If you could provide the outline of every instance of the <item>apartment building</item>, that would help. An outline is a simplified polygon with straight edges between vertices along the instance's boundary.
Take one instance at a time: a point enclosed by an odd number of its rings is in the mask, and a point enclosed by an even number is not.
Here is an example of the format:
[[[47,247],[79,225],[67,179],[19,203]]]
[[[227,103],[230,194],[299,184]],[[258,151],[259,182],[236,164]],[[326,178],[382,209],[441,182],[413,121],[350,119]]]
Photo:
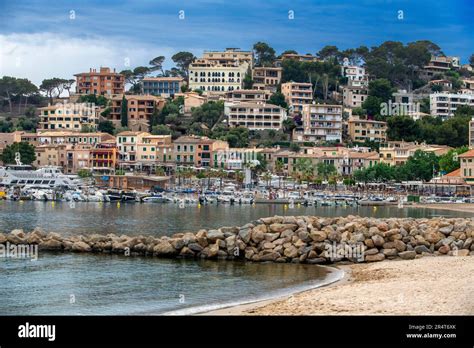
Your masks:
[[[263,149],[261,154],[267,153],[271,150],[272,158],[268,160],[270,166],[275,170],[275,163],[278,161],[283,164],[281,174],[288,175],[293,175],[300,172],[299,163],[302,159],[313,167],[313,176],[318,176],[317,167],[319,163],[331,164],[335,167],[338,175],[347,176],[352,175],[356,170],[372,166],[379,162],[379,154],[375,152],[364,151],[342,147],[310,147],[299,152],[295,152],[287,150],[274,149]]]
[[[89,72],[75,74],[76,78],[76,93],[81,94],[111,95],[124,93],[125,80],[124,76],[107,67],[100,67],[99,71],[91,68]]]
[[[442,92],[430,94],[430,111],[431,115],[442,117],[444,119],[446,119],[453,116],[458,106],[462,105],[466,105],[474,107],[474,93],[459,94],[451,93],[447,93]]]
[[[211,59],[196,59],[189,65],[189,88],[192,90],[197,90],[219,92],[223,92],[241,89],[243,88],[243,81],[249,70],[250,64],[244,60],[228,60],[222,61]]]
[[[119,166],[123,168],[124,167],[135,167],[137,163],[138,157],[137,159],[138,146],[143,143],[143,138],[151,134],[147,132],[135,131],[125,131],[119,133],[116,137],[116,141],[119,157]]]
[[[141,82],[143,94],[155,95],[164,97],[165,98],[173,97],[176,94],[181,93],[181,88],[184,84],[184,79],[181,77],[145,77]]]
[[[293,60],[301,62],[317,62],[321,60],[317,57],[310,54],[299,54],[287,53],[282,55],[281,56],[281,57],[275,60],[275,66],[277,67],[281,67],[283,63],[284,60]]]
[[[90,151],[90,168],[94,171],[107,173],[114,172],[117,166],[118,162],[118,150],[115,138],[114,140],[109,140],[96,144]]]
[[[312,99],[313,92],[311,83],[305,83],[295,82],[291,82],[283,83],[281,86],[281,92],[285,97],[286,102],[290,107],[294,113],[301,113],[303,110],[303,106],[312,102],[313,98]]]
[[[239,90],[230,91],[225,93],[225,100],[231,102],[242,102],[261,103],[265,103],[270,96],[272,94],[267,91],[255,89],[243,89]]]
[[[25,133],[21,134],[21,141],[30,143],[32,146],[51,144],[75,144],[94,145],[101,142],[108,140],[115,140],[114,136],[107,133],[100,132],[84,133],[68,131],[39,131],[36,133]]]
[[[44,145],[35,146],[35,152],[36,158],[33,164],[35,167],[52,166],[58,166],[64,168],[65,166],[65,162],[66,144],[60,144],[62,145],[54,144],[46,144]]]
[[[391,165],[400,165],[405,164],[409,157],[414,155],[416,151],[420,150],[426,152],[434,153],[435,155],[440,156],[445,154],[451,149],[449,146],[441,145],[419,144],[415,142],[393,141],[389,141],[386,143],[381,145],[379,149],[381,163],[385,163]]]
[[[308,104],[303,106],[302,116],[303,126],[294,129],[293,138],[295,141],[302,142],[306,141],[317,142],[325,142],[332,141],[341,142],[342,138],[342,105],[314,104]]]
[[[154,166],[158,164],[163,165],[167,164],[172,165],[173,161],[173,148],[172,139],[171,135],[153,135],[149,134],[142,137],[142,141],[137,144],[137,149],[136,158],[139,163],[143,166]]]
[[[75,103],[61,104],[59,103],[54,105],[38,108],[39,116],[39,130],[62,130],[79,132],[85,129],[94,131],[97,130],[99,119],[99,108],[93,104],[87,103]]]
[[[248,128],[250,130],[262,130],[271,129],[278,130],[282,128],[282,123],[287,117],[285,109],[279,106],[271,104],[266,104],[243,102],[225,102],[224,107],[224,113],[227,118],[229,126],[236,127],[240,126]]]
[[[373,120],[363,119],[357,116],[351,116],[348,121],[348,134],[352,142],[361,142],[370,141],[377,142],[381,143],[386,141],[387,123],[382,121],[377,121]]]
[[[127,108],[128,128],[133,131],[148,131],[150,127],[150,122],[155,110],[161,110],[167,101],[161,97],[150,95],[124,95],[127,102]],[[111,111],[107,118],[114,123],[115,127],[121,127],[121,115],[123,95],[119,95],[111,97]]]
[[[176,166],[212,167],[217,168],[218,164],[215,160],[214,153],[221,151],[227,151],[229,147],[228,143],[225,141],[210,139],[206,137],[192,136],[181,136],[173,142],[174,150],[174,159]]]
[[[351,108],[362,107],[362,105],[368,96],[368,88],[365,86],[355,86],[350,85],[343,87],[343,105]]]
[[[212,61],[217,61],[221,63],[226,63],[236,61],[246,62],[251,68],[254,66],[254,56],[252,51],[243,51],[238,48],[226,48],[225,51],[204,51],[202,58]]]
[[[255,89],[271,91],[273,93],[277,91],[277,86],[281,83],[282,73],[283,68],[277,67],[255,67],[252,71],[253,88]]]
[[[231,148],[218,151],[214,151],[213,155],[214,157],[214,167],[215,167],[227,170],[244,170],[247,163],[255,163],[258,159],[258,154],[262,152],[262,149],[253,147],[255,148]]]
[[[343,77],[347,77],[349,81],[359,81],[366,80],[367,78],[365,70],[365,68],[359,66],[344,64],[341,68],[341,73]]]
[[[460,57],[438,56],[431,56],[429,63],[425,66],[421,72],[421,77],[428,79],[432,78],[434,75],[447,72],[451,69],[458,69],[460,66]]]
[[[22,135],[26,132],[20,131],[13,131],[15,132],[7,133],[0,133],[0,155],[6,147],[13,144],[14,143],[21,142],[22,140]]]
[[[458,156],[460,163],[460,176],[465,180],[466,184],[473,185],[474,185],[474,150],[470,150]]]
[[[65,173],[72,174],[77,173],[81,169],[90,169],[90,152],[92,149],[92,145],[75,145],[67,144],[65,150],[65,163],[63,167],[63,172]]]

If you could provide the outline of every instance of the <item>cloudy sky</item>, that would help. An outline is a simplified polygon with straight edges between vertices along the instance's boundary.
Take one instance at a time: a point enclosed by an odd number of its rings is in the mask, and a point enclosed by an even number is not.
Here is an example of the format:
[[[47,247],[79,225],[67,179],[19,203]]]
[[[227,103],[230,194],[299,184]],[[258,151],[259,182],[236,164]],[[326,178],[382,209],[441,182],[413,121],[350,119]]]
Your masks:
[[[285,1],[277,0],[135,0],[44,0],[0,0],[0,76],[7,75],[28,78],[38,85],[43,79],[54,77],[73,78],[73,74],[102,66],[109,66],[119,71],[139,65],[145,65],[154,57],[160,55],[167,57],[165,68],[173,66],[170,57],[176,52],[184,50],[200,55],[204,49],[217,50],[232,46],[248,50],[256,41],[266,41],[279,52],[287,49],[294,49],[301,53],[314,53],[327,44],[335,45],[342,49],[363,45],[372,46],[387,40],[401,41],[405,43],[426,38],[440,45],[447,55],[459,55],[464,63],[474,51],[474,2],[470,0],[435,1],[431,0],[289,0]]]

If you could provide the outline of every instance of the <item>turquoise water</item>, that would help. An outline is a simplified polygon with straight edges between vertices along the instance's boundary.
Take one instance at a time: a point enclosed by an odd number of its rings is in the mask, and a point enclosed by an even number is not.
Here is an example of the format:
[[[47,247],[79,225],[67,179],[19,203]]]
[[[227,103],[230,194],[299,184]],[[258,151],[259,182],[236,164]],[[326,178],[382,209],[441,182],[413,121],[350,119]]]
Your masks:
[[[40,253],[37,261],[0,258],[0,315],[78,315],[161,314],[170,312],[187,314],[275,296],[320,285],[337,278],[340,274],[315,265],[281,264],[194,260],[170,260],[151,258],[110,255],[47,253]],[[179,231],[196,231],[202,228],[216,228],[222,226],[241,225],[261,217],[277,215],[300,215],[343,216],[351,214],[364,216],[389,217],[472,216],[472,214],[422,209],[387,207],[321,208],[297,206],[293,209],[287,209],[283,205],[229,206],[188,206],[183,209],[173,204],[123,204],[119,207],[115,204],[77,203],[73,209],[66,203],[36,202],[19,202],[0,201],[0,231],[9,231],[15,228],[22,228],[28,231],[38,226],[47,231],[55,231],[66,235],[98,233],[169,235]]]
[[[313,287],[336,276],[324,267],[312,265],[284,264],[265,264],[221,261],[169,260],[111,255],[46,254],[40,254],[38,261],[18,260],[0,260],[0,315],[137,315],[160,314],[179,310],[185,313],[192,313],[226,306],[230,303],[239,303],[272,297],[289,291],[295,288]]]

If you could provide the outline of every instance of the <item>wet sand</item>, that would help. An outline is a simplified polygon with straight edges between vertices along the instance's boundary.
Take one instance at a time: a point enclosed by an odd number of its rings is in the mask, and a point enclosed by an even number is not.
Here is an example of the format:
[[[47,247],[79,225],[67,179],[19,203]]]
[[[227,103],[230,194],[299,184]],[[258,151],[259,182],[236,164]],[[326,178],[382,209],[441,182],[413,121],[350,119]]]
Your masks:
[[[474,257],[436,256],[429,256],[413,260],[396,260],[365,264],[356,264],[348,266],[342,266],[347,275],[346,279],[329,286],[299,293],[285,298],[243,305],[205,313],[209,315],[474,315],[474,298],[472,294],[474,290]]]

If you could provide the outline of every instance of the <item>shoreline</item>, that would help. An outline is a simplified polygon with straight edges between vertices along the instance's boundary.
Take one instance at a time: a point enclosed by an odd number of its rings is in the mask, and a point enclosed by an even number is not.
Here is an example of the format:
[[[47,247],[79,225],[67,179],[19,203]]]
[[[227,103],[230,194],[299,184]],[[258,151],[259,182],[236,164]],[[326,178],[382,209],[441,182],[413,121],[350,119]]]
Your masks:
[[[429,209],[441,210],[461,212],[471,213],[474,214],[474,203],[417,203],[406,207],[420,208]]]
[[[474,270],[474,261],[472,257],[460,257],[444,256],[442,257],[424,257],[413,260],[386,260],[378,263],[345,265],[338,267],[347,269],[347,277],[330,285],[289,295],[282,298],[243,305],[208,312],[204,315],[365,315],[474,315],[474,300],[470,295],[474,289],[474,285],[469,280],[469,276]]]
[[[322,267],[326,267],[342,271],[341,277],[326,284],[322,284],[318,286],[309,289],[297,290],[287,294],[279,295],[273,298],[254,301],[251,302],[228,306],[213,310],[197,313],[196,315],[222,316],[229,315],[248,315],[254,312],[253,311],[262,307],[290,299],[297,295],[312,291],[315,291],[319,289],[325,289],[348,283],[351,281],[351,265],[347,264],[348,265],[341,265],[325,266],[321,265]]]

